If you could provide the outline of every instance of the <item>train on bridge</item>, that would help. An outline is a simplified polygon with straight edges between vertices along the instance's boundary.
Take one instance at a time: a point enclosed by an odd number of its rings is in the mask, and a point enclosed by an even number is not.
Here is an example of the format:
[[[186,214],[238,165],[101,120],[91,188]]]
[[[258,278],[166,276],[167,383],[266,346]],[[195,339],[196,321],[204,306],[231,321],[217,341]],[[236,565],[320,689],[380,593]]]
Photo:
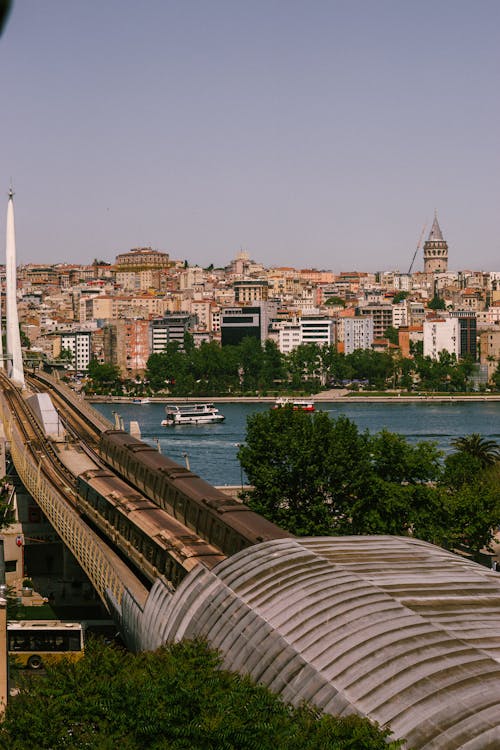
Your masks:
[[[288,538],[292,535],[211,485],[194,473],[158,452],[158,450],[120,430],[107,430],[101,435],[99,454],[105,462],[148,498],[194,532],[228,556],[254,544],[280,538]]]

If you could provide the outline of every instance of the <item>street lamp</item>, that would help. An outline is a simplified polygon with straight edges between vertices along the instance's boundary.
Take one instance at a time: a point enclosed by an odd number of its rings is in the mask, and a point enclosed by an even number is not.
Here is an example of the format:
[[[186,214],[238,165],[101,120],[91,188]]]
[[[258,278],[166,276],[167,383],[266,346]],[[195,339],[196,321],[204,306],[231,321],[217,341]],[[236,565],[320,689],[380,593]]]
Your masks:
[[[241,491],[243,491],[243,471],[241,461],[237,456],[239,462],[240,470],[240,483]],[[237,443],[236,446],[238,450],[245,444],[239,443]]]

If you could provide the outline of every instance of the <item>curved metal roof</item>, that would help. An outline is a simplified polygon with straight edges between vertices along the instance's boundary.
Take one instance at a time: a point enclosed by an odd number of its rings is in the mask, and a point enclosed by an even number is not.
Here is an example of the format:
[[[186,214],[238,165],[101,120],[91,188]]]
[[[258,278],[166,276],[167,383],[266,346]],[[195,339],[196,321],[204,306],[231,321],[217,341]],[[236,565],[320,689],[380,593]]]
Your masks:
[[[500,575],[430,544],[408,538],[371,536],[363,537],[330,537],[273,540],[244,550],[208,571],[201,568],[192,572],[169,601],[162,625],[162,640],[202,636],[223,653],[226,668],[247,673],[295,705],[306,699],[329,713],[344,714],[356,712],[391,728],[395,737],[407,738],[409,748],[482,750],[500,746]]]

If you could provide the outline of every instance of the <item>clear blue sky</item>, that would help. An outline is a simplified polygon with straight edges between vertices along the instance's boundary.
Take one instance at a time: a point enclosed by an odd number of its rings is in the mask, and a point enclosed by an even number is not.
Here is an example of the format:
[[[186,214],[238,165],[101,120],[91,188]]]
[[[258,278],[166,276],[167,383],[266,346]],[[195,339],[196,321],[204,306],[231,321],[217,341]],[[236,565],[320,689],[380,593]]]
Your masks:
[[[135,246],[150,245],[191,263],[224,265],[242,248],[264,264],[351,270],[407,269],[425,223],[428,233],[435,208],[450,249],[450,268],[500,269],[500,99],[499,95],[500,3],[496,0],[301,0],[16,0],[0,43],[1,91],[0,184],[5,197],[12,177],[15,190],[18,257],[21,262],[91,262],[95,256],[108,260]],[[4,232],[5,210],[0,211],[0,230]]]

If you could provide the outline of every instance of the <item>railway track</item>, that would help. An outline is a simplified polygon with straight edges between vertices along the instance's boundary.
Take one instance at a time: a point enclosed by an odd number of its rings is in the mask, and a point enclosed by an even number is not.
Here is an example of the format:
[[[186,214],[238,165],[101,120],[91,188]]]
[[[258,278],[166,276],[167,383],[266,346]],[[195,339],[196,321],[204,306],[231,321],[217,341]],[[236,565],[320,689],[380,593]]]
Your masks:
[[[0,383],[6,400],[13,416],[17,421],[18,426],[24,437],[26,448],[31,454],[35,461],[39,464],[40,470],[54,485],[65,490],[70,502],[75,505],[75,496],[76,490],[75,477],[61,460],[51,441],[47,438],[23,397],[2,372],[0,376]]]
[[[65,389],[30,377],[29,382],[31,387],[39,391],[50,391],[50,396],[62,419],[67,433],[71,436],[73,447],[87,455],[92,465],[71,478],[75,507],[96,534],[116,552],[124,558],[138,574],[153,583],[158,578],[162,577],[175,587],[196,564],[211,568],[225,558],[224,554],[148,499],[124,479],[120,477],[104,463],[98,452],[97,434],[101,425],[88,424],[89,415],[84,412]],[[56,451],[52,449],[51,460],[60,461]],[[34,424],[33,429],[39,432],[38,425]],[[41,433],[40,440],[46,437]]]

